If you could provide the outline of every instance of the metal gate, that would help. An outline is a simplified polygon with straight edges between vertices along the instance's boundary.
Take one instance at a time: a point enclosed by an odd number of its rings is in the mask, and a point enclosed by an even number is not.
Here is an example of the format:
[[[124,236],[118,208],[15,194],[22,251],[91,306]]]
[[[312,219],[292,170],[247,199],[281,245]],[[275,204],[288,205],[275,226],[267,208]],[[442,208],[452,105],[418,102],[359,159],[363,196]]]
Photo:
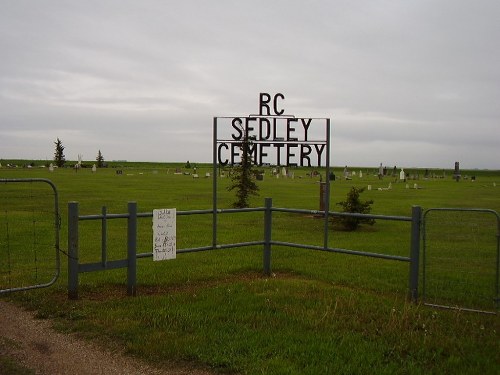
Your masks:
[[[60,226],[57,189],[51,181],[46,179],[0,179],[0,294],[37,288],[47,287],[55,283],[60,273],[59,242],[59,230]]]
[[[488,313],[494,313],[498,311],[499,301],[500,217],[495,210],[481,209],[433,208],[425,211],[423,217],[422,285],[421,286],[423,303],[430,306]]]

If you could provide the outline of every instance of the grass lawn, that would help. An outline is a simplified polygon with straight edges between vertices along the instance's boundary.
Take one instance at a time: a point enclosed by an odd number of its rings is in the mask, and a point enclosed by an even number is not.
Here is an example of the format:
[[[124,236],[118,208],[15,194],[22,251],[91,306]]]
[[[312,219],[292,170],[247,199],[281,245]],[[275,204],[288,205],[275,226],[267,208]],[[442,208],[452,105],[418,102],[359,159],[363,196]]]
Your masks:
[[[126,269],[80,274],[80,300],[67,300],[67,257],[62,254],[61,276],[53,287],[4,296],[37,311],[39,317],[53,320],[56,327],[119,348],[153,363],[190,362],[218,373],[271,374],[457,374],[496,374],[500,364],[499,316],[441,309],[407,302],[408,263],[286,247],[272,246],[272,276],[262,275],[262,247],[247,247],[177,255],[177,260],[153,262],[151,258],[138,259],[137,297],[126,297]],[[140,212],[150,212],[156,208],[175,208],[179,211],[212,208],[212,178],[203,178],[212,165],[197,165],[198,179],[173,173],[181,165],[141,163],[96,171],[60,169],[51,173],[46,169],[0,169],[0,178],[48,178],[57,186],[61,213],[61,249],[67,250],[67,202],[78,201],[81,215],[100,214],[103,205],[109,213],[126,213],[128,201],[136,201]],[[497,223],[494,215],[429,212],[426,240],[425,286],[420,280],[429,302],[495,311],[497,249],[496,245]],[[344,200],[351,186],[372,188],[360,194],[363,200],[373,199],[372,214],[410,216],[412,206],[479,208],[500,211],[500,171],[462,171],[469,178],[454,182],[451,171],[431,171],[434,177],[424,178],[424,171],[406,171],[419,177],[403,183],[392,177],[377,178],[375,169],[363,169],[350,179],[331,181],[330,210],[338,210],[337,202]],[[23,187],[1,184],[0,238],[2,289],[20,282],[47,281],[53,271],[53,231],[45,219],[51,211],[51,191],[32,183]],[[374,226],[364,226],[357,232],[329,231],[329,246],[409,257],[410,223],[378,220]],[[252,207],[263,207],[265,197],[273,197],[273,207],[319,210],[319,178],[310,178],[308,170],[296,170],[293,179],[271,177],[268,169],[264,180],[259,182],[260,196],[252,199]],[[309,214],[273,213],[273,240],[322,245],[323,221]],[[219,243],[263,240],[263,213],[219,214]],[[212,215],[179,216],[177,222],[177,249],[211,245]],[[99,262],[101,251],[100,222],[80,222],[80,262]],[[126,257],[126,220],[108,220],[108,260]],[[139,219],[139,252],[152,252],[151,218]],[[230,208],[235,194],[226,190],[227,177],[218,181],[218,208]],[[336,177],[343,173],[335,169]]]

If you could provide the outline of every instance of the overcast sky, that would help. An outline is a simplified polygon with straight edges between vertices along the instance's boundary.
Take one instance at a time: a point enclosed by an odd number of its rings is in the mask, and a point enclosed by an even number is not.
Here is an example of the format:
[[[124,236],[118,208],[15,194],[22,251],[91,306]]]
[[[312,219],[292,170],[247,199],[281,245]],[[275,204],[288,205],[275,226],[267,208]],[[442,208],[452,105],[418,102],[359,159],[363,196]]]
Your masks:
[[[212,162],[212,125],[214,116],[245,116],[259,112],[259,92],[282,93],[286,97],[281,103],[286,113],[302,117],[325,117],[331,119],[331,164],[337,166],[379,166],[453,168],[455,160],[464,168],[500,169],[500,1],[496,0],[344,0],[251,0],[174,1],[134,0],[0,0],[0,159],[18,158],[53,160],[55,139],[62,141],[67,159],[74,160],[82,153],[84,160],[95,160],[99,149],[106,160]]]

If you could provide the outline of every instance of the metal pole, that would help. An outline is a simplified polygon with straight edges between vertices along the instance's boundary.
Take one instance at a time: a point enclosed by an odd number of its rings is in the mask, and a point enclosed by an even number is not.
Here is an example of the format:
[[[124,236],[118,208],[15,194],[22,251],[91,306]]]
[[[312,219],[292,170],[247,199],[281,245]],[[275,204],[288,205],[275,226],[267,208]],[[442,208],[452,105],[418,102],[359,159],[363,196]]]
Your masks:
[[[69,202],[68,205],[68,299],[74,300],[78,299],[78,236],[78,223],[79,209],[78,202]]]
[[[421,226],[422,210],[420,206],[413,206],[412,209],[411,236],[410,262],[409,279],[409,297],[411,301],[416,303],[418,300],[418,294],[419,260],[420,246],[421,230]]]
[[[497,235],[496,233],[497,240],[497,254],[496,275],[496,290],[495,303],[495,307],[498,309],[500,306],[499,290],[500,270],[500,218],[497,212],[495,210],[495,213],[497,221]]]
[[[218,162],[217,157],[217,117],[214,117],[213,120],[213,178],[213,211],[212,244],[213,248],[216,248],[217,244],[217,172],[218,174],[217,166]]]
[[[326,121],[326,138],[327,142],[326,147],[327,148],[326,153],[326,198],[324,204],[325,209],[324,216],[324,248],[327,249],[328,247],[328,239],[329,227],[328,223],[329,215],[330,188],[330,181],[329,177],[330,171],[330,120],[329,117]]]
[[[105,269],[106,266],[107,260],[107,221],[106,217],[107,211],[106,206],[102,206],[102,210],[101,235],[101,259],[102,265]]]
[[[137,233],[137,202],[128,202],[128,211],[129,215],[128,220],[128,225],[127,240],[128,244],[127,251],[127,294],[130,296],[136,296],[136,269],[137,259],[136,255]]]
[[[272,232],[271,234],[272,228],[272,198],[265,198],[265,206],[264,229],[264,238],[263,261],[263,269],[264,275],[269,276],[271,275],[271,246]]]

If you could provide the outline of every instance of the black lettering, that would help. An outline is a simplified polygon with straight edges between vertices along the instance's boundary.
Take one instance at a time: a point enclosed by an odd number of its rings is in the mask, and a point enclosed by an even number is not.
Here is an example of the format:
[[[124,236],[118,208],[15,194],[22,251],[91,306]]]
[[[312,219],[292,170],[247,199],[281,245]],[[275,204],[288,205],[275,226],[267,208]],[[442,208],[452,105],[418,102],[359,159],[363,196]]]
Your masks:
[[[295,155],[296,154],[292,153],[292,148],[295,148],[299,146],[296,144],[287,144],[287,166],[297,166],[297,163],[291,163],[290,161]]]
[[[240,153],[239,155],[240,145],[242,144],[236,143],[232,143],[231,146],[231,165],[234,165],[236,159],[236,163],[239,163],[239,159]]]
[[[242,126],[242,122],[241,118],[233,118],[232,123],[232,127],[237,131],[238,135],[236,137],[234,133],[232,134],[232,138],[235,140],[241,140],[243,136]]]
[[[304,166],[311,167],[311,163],[309,155],[311,154],[312,150],[311,146],[307,145],[301,145],[300,162],[300,166],[302,167]],[[307,165],[303,163],[305,162],[303,161],[307,161]]]
[[[270,138],[271,134],[270,122],[269,121],[267,118],[259,118],[259,139],[262,140],[267,140]],[[265,126],[264,124],[265,122]]]
[[[265,144],[261,144],[259,145],[260,149],[259,164],[259,166],[262,166],[264,164],[263,161],[264,157],[268,156],[268,154],[264,152],[264,148],[267,147],[269,147],[269,145]]]
[[[298,120],[299,119],[297,119],[291,118],[287,119],[287,141],[296,141],[299,139],[295,137],[291,137],[291,133],[295,132],[295,128],[293,128],[291,123],[293,122],[297,122]]]
[[[304,141],[308,141],[308,131],[310,124],[312,120],[313,119],[307,119],[307,123],[306,124],[306,119],[302,118],[301,121],[304,128]]]
[[[254,127],[250,126],[250,122],[252,121],[256,121],[256,118],[254,117],[249,117],[245,118],[245,124],[246,132],[245,136],[247,140],[252,139],[250,138],[250,134],[253,130],[254,132]]]
[[[252,162],[253,160],[253,164],[256,165],[257,163],[257,144],[253,143],[253,144],[248,145],[248,153],[250,157],[251,160],[249,161]]]
[[[225,143],[221,143],[218,147],[218,162],[221,166],[225,166],[228,164],[228,160],[226,157],[225,161],[222,161],[221,151],[223,147],[224,148],[227,150],[229,149],[228,145]]]
[[[274,147],[275,147],[277,151],[276,154],[277,160],[277,164],[278,166],[281,165],[281,148],[285,145],[281,143],[274,143]]]
[[[323,151],[325,147],[325,144],[321,144],[321,145],[316,144],[314,145],[317,152],[318,158],[318,167],[322,166],[321,165],[321,156]]]
[[[260,93],[259,98],[259,115],[270,115],[270,110],[269,103],[271,99],[271,96],[267,93]],[[267,113],[263,113],[263,109],[265,108],[267,109]]]
[[[284,95],[280,93],[279,93],[274,96],[274,104],[273,102],[274,113],[277,115],[281,115],[284,113],[284,109],[278,110],[277,104],[278,100],[278,98],[281,98],[283,100],[285,99]]]

